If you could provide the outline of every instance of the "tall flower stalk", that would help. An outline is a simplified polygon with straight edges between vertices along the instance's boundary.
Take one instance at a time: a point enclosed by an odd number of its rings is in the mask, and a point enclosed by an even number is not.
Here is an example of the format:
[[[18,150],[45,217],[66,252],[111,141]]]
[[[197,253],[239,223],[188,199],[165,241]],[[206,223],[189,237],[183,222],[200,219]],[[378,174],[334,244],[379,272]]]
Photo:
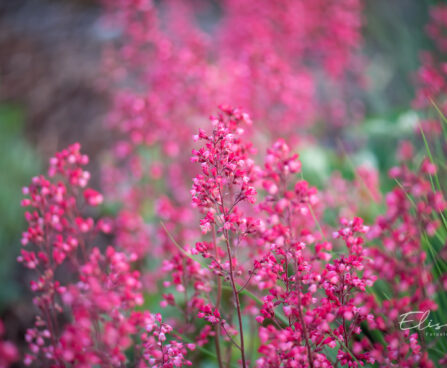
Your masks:
[[[235,275],[241,271],[235,256],[236,248],[248,231],[244,228],[248,222],[238,207],[243,201],[255,202],[256,191],[252,185],[253,181],[253,161],[248,158],[251,149],[251,145],[243,141],[240,136],[243,132],[242,123],[251,124],[249,117],[238,110],[222,106],[219,116],[211,118],[213,127],[212,135],[207,135],[202,129],[194,139],[204,141],[204,146],[193,151],[192,161],[201,164],[202,173],[195,178],[192,190],[193,202],[205,215],[201,222],[202,233],[207,233],[212,230],[214,246],[217,246],[214,227],[217,227],[217,232],[223,239],[227,256],[225,260],[214,259],[213,267],[222,272],[225,279],[229,280],[232,291],[234,306],[236,310],[239,329],[240,344],[237,346],[241,354],[242,366],[247,367],[240,295]],[[220,296],[219,295],[215,307],[219,305]]]

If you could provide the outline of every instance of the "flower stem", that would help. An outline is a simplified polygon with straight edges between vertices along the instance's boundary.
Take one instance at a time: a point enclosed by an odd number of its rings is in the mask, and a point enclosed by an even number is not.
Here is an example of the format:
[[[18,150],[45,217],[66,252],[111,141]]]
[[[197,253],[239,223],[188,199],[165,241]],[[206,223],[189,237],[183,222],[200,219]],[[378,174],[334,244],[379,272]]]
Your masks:
[[[230,275],[231,286],[233,291],[233,295],[235,300],[237,312],[239,326],[240,336],[240,346],[242,363],[242,367],[245,368],[247,367],[246,363],[245,354],[244,341],[243,330],[241,310],[239,296],[234,279],[234,273],[232,255],[229,239],[228,231],[224,230],[225,237],[226,241],[227,251],[229,259]]]
[[[221,333],[220,328],[220,324],[216,324],[215,327],[215,344],[216,352],[219,368],[223,368],[223,364],[222,359],[220,347],[220,335]],[[220,306],[222,290],[222,282],[221,278],[218,274],[217,277],[217,290],[216,305],[216,309],[219,310]],[[215,226],[213,224],[212,230],[212,234],[214,246],[215,256],[216,260],[218,260],[218,254],[216,238]]]
[[[314,367],[312,354],[312,350],[310,346],[309,339],[308,331],[305,322],[302,309],[301,296],[301,279],[297,276],[298,282],[298,286],[297,290],[299,313],[300,322],[302,326],[306,346],[308,354],[308,358],[309,366],[312,368]]]

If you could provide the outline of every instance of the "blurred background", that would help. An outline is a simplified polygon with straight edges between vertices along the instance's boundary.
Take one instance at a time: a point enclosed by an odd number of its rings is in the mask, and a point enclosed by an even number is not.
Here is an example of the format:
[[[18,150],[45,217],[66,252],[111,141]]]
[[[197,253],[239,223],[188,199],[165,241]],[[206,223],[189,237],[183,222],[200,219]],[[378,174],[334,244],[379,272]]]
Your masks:
[[[27,275],[15,261],[20,249],[20,236],[24,225],[22,209],[19,205],[21,198],[21,188],[28,183],[32,176],[41,172],[52,153],[75,141],[81,142],[84,150],[92,159],[91,168],[94,183],[98,181],[96,166],[110,143],[111,135],[103,125],[110,101],[110,94],[100,84],[102,48],[110,39],[117,36],[103,28],[100,20],[101,10],[99,2],[91,0],[0,0],[0,273],[0,318],[4,320],[10,340],[21,341],[25,326],[31,325],[33,318],[27,286]],[[367,148],[360,151],[384,169],[390,165],[390,154],[385,147],[394,145],[391,139],[405,131],[415,118],[413,112],[408,110],[414,95],[413,79],[420,64],[420,51],[434,48],[424,32],[429,6],[436,2],[425,0],[366,0],[365,7],[363,55],[366,61],[368,85],[362,96],[365,108],[365,122],[351,131],[355,139]],[[219,16],[219,1],[212,2],[215,10],[203,23],[212,24]],[[307,157],[321,157],[325,168],[325,152],[310,152]]]

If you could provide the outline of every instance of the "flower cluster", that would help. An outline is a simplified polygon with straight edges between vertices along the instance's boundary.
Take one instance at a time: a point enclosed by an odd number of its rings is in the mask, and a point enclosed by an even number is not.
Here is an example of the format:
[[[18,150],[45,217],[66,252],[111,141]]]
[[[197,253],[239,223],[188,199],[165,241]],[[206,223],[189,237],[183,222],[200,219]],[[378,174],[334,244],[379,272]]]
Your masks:
[[[138,271],[131,271],[130,266],[130,259],[123,253],[115,251],[113,247],[108,247],[104,255],[98,248],[93,248],[87,262],[80,267],[79,281],[74,285],[69,285],[58,290],[65,307],[69,308],[74,320],[65,326],[60,338],[60,343],[57,347],[55,355],[63,357],[63,362],[82,364],[89,366],[96,363],[111,366],[120,366],[126,359],[124,352],[132,344],[131,335],[135,333],[135,327],[128,318],[128,313],[143,302],[140,292],[141,284]],[[93,348],[96,344],[97,348]]]
[[[298,362],[302,367],[333,366],[339,362],[343,365],[356,366],[375,362],[369,351],[369,343],[365,338],[359,339],[361,322],[375,318],[364,301],[366,297],[366,286],[372,286],[376,278],[368,269],[369,260],[365,256],[365,251],[362,246],[363,240],[358,234],[365,233],[367,229],[358,217],[352,221],[342,220],[343,228],[333,235],[344,240],[348,253],[325,265],[321,273],[313,269],[310,262],[306,262],[302,250],[295,252],[294,258],[296,273],[287,278],[285,290],[275,288],[269,290],[270,294],[264,298],[262,317],[256,319],[260,322],[264,321],[264,317],[277,320],[276,324],[261,328],[261,344],[260,351],[263,355],[256,364],[261,367],[285,366],[292,367]],[[336,361],[331,361],[326,351],[337,347]],[[275,309],[281,307],[283,314]],[[287,275],[287,271],[281,266],[283,272]]]
[[[267,213],[266,229],[260,234],[269,253],[263,258],[255,277],[258,287],[269,292],[263,299],[263,305],[256,320],[264,325],[269,320],[275,323],[260,327],[261,346],[259,351],[263,356],[257,360],[257,366],[264,367],[284,366],[293,368],[297,364],[304,367],[331,366],[336,363],[325,352],[338,346],[336,358],[340,363],[355,366],[359,361],[370,362],[374,360],[367,352],[368,345],[365,341],[355,342],[355,336],[360,334],[360,323],[373,317],[364,302],[366,286],[372,286],[376,278],[369,269],[370,261],[363,246],[363,238],[359,235],[369,230],[358,217],[352,221],[342,220],[343,229],[334,232],[334,237],[343,239],[348,253],[331,261],[333,244],[323,239],[324,235],[317,230],[317,221],[319,197],[315,188],[310,187],[306,181],[300,180],[290,187],[291,181],[301,169],[297,155],[291,154],[288,145],[278,140],[268,152],[264,173],[263,186],[268,193],[260,207]]]
[[[253,151],[252,146],[241,137],[244,131],[242,123],[251,125],[251,120],[249,116],[239,110],[228,107],[221,107],[221,112],[218,117],[211,117],[213,131],[211,135],[207,135],[204,130],[200,130],[198,135],[194,136],[194,140],[200,140],[205,143],[199,150],[193,149],[192,161],[200,164],[202,173],[194,178],[191,193],[194,206],[198,207],[205,215],[200,224],[203,235],[211,231],[213,240],[211,244],[200,242],[196,244],[196,252],[200,253],[206,258],[213,257],[210,267],[218,278],[218,291],[216,307],[206,305],[201,308],[199,316],[216,325],[216,335],[220,334],[220,326],[231,341],[241,351],[242,367],[246,366],[240,296],[241,289],[238,285],[237,275],[241,275],[246,271],[235,256],[236,252],[240,252],[249,235],[256,231],[258,224],[252,217],[247,216],[241,208],[243,201],[253,205],[256,200],[256,190],[253,185],[257,177],[257,169],[249,155]],[[235,343],[230,334],[231,327],[221,317],[219,310],[222,288],[221,276],[230,283],[235,307],[238,319],[240,344]],[[224,252],[219,246],[218,234],[224,244]],[[220,349],[218,340],[216,338],[216,349]],[[231,313],[226,319],[231,320]],[[214,247],[214,255],[210,252]]]
[[[115,219],[94,219],[94,211],[86,218],[86,208],[99,205],[104,200],[100,193],[88,187],[87,158],[76,143],[50,159],[49,179],[39,175],[25,191],[23,205],[32,208],[25,214],[29,227],[22,237],[23,248],[18,260],[38,276],[30,283],[38,313],[34,328],[29,328],[25,336],[30,348],[23,361],[29,366],[40,360],[54,366],[100,366],[121,367],[128,363],[140,367],[172,368],[193,365],[195,355],[202,349],[208,352],[209,342],[213,341],[216,361],[221,368],[236,349],[242,368],[255,363],[257,367],[328,367],[342,365],[353,367],[375,364],[382,366],[432,366],[424,344],[419,335],[397,328],[396,319],[409,310],[437,310],[434,294],[441,291],[447,279],[441,272],[435,281],[423,243],[439,231],[447,204],[440,191],[433,188],[437,168],[431,160],[423,159],[417,172],[410,171],[409,164],[391,169],[390,176],[399,184],[386,196],[387,210],[370,229],[359,217],[340,219],[340,225],[335,228],[324,220],[323,196],[303,178],[299,158],[284,140],[278,139],[267,151],[263,168],[255,164],[253,144],[244,138],[252,123],[250,117],[239,109],[222,106],[218,114],[211,117],[211,133],[201,130],[193,138],[198,146],[192,150],[191,162],[201,168],[192,182],[192,208],[201,214],[194,236],[202,236],[193,246],[176,241],[188,239],[188,226],[182,227],[182,220],[189,219],[189,210],[181,210],[167,197],[160,198],[156,207],[162,221],[163,261],[153,270],[165,289],[159,306],[168,312],[176,309],[175,315],[165,322],[160,314],[142,309],[144,292],[152,287],[149,273],[142,278],[140,270],[143,253],[134,252],[145,239],[138,236],[146,231],[144,220],[122,210]],[[256,361],[248,354],[246,319],[260,338]],[[394,295],[384,300],[376,297],[375,281],[380,277]],[[117,246],[103,246],[99,234],[117,231]],[[358,191],[366,190],[375,201],[375,183],[370,181]],[[358,175],[363,182],[373,175],[365,169]],[[371,338],[373,331],[382,334],[383,342]],[[405,147],[400,155],[407,161],[410,148]],[[5,353],[12,362],[15,350],[11,348]],[[364,246],[364,234],[374,245]],[[132,363],[125,353],[132,350]]]
[[[32,208],[24,214],[29,226],[22,238],[22,243],[25,249],[28,243],[34,243],[36,251],[28,251],[22,249],[19,261],[24,263],[27,268],[44,270],[54,265],[59,265],[68,257],[74,256],[78,248],[84,247],[83,240],[86,234],[94,230],[94,223],[91,217],[84,218],[80,214],[76,198],[83,193],[86,202],[90,205],[96,205],[102,203],[102,196],[91,188],[85,188],[91,175],[82,168],[88,163],[88,158],[80,153],[80,144],[74,144],[51,159],[48,173],[51,178],[58,174],[66,180],[51,181],[43,176],[33,178],[31,186],[23,188],[23,193],[29,197],[22,201],[22,206]],[[50,249],[48,242],[52,245]]]
[[[289,136],[291,142],[300,139],[297,128],[309,126],[321,115],[337,125],[345,125],[347,115],[354,122],[362,113],[357,94],[351,94],[348,85],[358,89],[362,83],[357,76],[362,64],[358,51],[362,43],[361,30],[362,0],[335,0],[269,2],[260,7],[256,1],[248,0],[219,2],[220,11],[211,33],[206,33],[197,22],[197,15],[210,10],[204,3],[187,2],[175,0],[158,3],[151,0],[132,0],[114,1],[104,0],[107,15],[104,19],[122,32],[117,41],[105,54],[104,62],[109,90],[117,90],[108,123],[119,135],[113,150],[114,165],[104,170],[106,192],[122,204],[122,218],[141,223],[146,219],[146,226],[120,226],[117,231],[121,246],[132,250],[142,258],[155,250],[162,260],[170,255],[172,244],[158,220],[163,219],[164,225],[179,243],[190,244],[198,235],[192,225],[197,214],[191,211],[187,189],[196,169],[182,152],[188,152],[194,147],[189,138],[203,123],[203,116],[214,110],[216,103],[242,106],[258,121],[260,131],[269,131],[275,136]],[[330,100],[316,92],[319,84],[324,84],[340,98]],[[153,197],[173,208],[166,221],[165,207],[154,206]],[[342,96],[349,94],[352,102],[346,105]],[[149,278],[155,283],[158,274],[151,274]],[[180,220],[184,226],[176,226]]]
[[[265,168],[256,167],[247,155],[251,150],[239,136],[242,132],[238,125],[248,117],[233,109],[224,109],[225,114],[212,118],[213,132],[210,136],[203,131],[193,138],[205,142],[201,148],[193,150],[193,161],[201,165],[201,173],[195,178],[192,191],[193,203],[205,216],[200,222],[204,234],[212,232],[212,241],[199,241],[191,252],[210,260],[208,267],[219,278],[217,292],[222,291],[222,283],[228,282],[233,292],[235,311],[239,320],[239,343],[234,340],[228,322],[232,318],[219,307],[219,293],[216,303],[200,304],[198,316],[215,326],[216,351],[219,350],[219,329],[231,344],[240,350],[242,366],[246,366],[242,325],[240,317],[243,306],[241,294],[246,288],[259,290],[263,294],[261,309],[246,303],[247,314],[256,315],[261,341],[257,366],[264,367],[285,366],[327,366],[337,363],[328,357],[325,350],[339,347],[336,354],[337,361],[354,366],[362,362],[372,363],[374,359],[369,352],[371,345],[361,334],[360,323],[374,319],[368,304],[367,288],[372,286],[376,278],[370,267],[371,260],[363,246],[363,239],[360,235],[369,230],[358,217],[352,221],[342,220],[343,228],[333,233],[343,241],[347,253],[332,260],[333,244],[325,240],[315,215],[320,215],[320,202],[317,190],[301,179],[290,186],[292,180],[300,171],[301,165],[297,157],[283,140],[279,140],[267,152]],[[243,200],[248,204],[255,202],[251,195],[255,193],[255,185],[266,191],[265,199],[257,206],[240,208]],[[218,245],[221,240],[227,248],[227,263],[224,252]],[[247,211],[252,213],[251,217],[243,215]],[[239,257],[232,258],[236,251]]]
[[[241,122],[251,123],[247,114],[228,108],[222,108],[223,113],[228,118],[224,119],[222,115],[218,118],[212,118],[213,134],[208,137],[202,129],[198,135],[194,136],[195,140],[205,140],[205,145],[198,150],[193,150],[192,162],[199,162],[203,173],[196,177],[191,192],[193,199],[193,205],[201,208],[207,214],[201,221],[202,232],[206,234],[214,224],[218,224],[218,232],[225,230],[234,230],[241,225],[242,219],[238,219],[238,213],[234,210],[239,202],[246,200],[251,203],[256,202],[256,191],[252,184],[253,180],[252,175],[254,168],[254,162],[247,157],[251,149],[250,145],[241,142],[239,135],[243,132],[243,128],[239,126]]]
[[[104,253],[98,248],[90,245],[99,232],[109,233],[111,229],[110,221],[103,219],[95,222],[93,218],[83,216],[85,206],[98,206],[103,200],[102,195],[87,186],[90,174],[82,168],[88,163],[88,157],[80,153],[80,144],[75,144],[56,154],[51,160],[48,172],[50,179],[41,176],[34,178],[30,186],[23,190],[27,197],[21,204],[32,209],[25,213],[29,226],[22,239],[23,248],[18,260],[38,275],[31,283],[31,289],[35,295],[33,302],[39,311],[34,328],[27,330],[26,337],[30,350],[24,360],[27,365],[38,359],[60,366],[73,364],[79,367],[89,367],[93,365],[120,366],[126,359],[124,352],[131,344],[131,336],[135,331],[135,326],[127,319],[135,307],[142,304],[140,273],[132,270],[131,263],[136,257],[108,247]]]
[[[140,367],[162,368],[168,368],[188,366],[193,364],[185,358],[188,350],[193,351],[197,348],[194,343],[184,344],[174,339],[168,339],[167,335],[172,334],[172,327],[168,324],[163,322],[160,314],[143,313],[135,317],[144,325],[145,331],[141,334],[142,346],[142,351],[145,362]]]
[[[415,334],[409,334],[410,330],[402,331],[390,320],[389,316],[400,316],[413,311],[433,311],[439,309],[435,299],[435,292],[443,290],[444,285],[438,285],[433,278],[433,270],[431,262],[427,262],[427,252],[425,244],[430,247],[429,238],[435,235],[442,222],[439,216],[447,207],[447,203],[440,191],[434,190],[428,177],[436,173],[436,166],[425,158],[417,172],[413,172],[404,164],[400,167],[396,167],[390,170],[390,175],[398,184],[386,197],[387,209],[386,213],[376,219],[376,223],[369,232],[369,237],[377,240],[380,245],[371,250],[371,255],[374,260],[372,267],[380,274],[381,280],[386,281],[392,296],[379,305],[372,301],[372,305],[379,317],[371,324],[372,328],[378,329],[386,332],[387,350],[378,345],[374,354],[379,362],[384,366],[388,366],[392,364],[430,366],[431,363],[426,352],[421,349],[422,340]]]

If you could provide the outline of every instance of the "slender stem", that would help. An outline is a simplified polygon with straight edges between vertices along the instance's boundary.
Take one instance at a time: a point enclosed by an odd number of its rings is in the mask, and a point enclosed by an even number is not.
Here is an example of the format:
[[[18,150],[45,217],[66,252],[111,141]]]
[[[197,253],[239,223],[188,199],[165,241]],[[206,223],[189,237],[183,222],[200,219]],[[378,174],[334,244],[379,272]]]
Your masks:
[[[186,273],[183,273],[182,277],[182,281],[184,286],[183,296],[184,294],[184,306],[183,310],[185,323],[187,325],[189,322],[189,311],[188,300],[187,285],[186,287],[187,284],[188,286]],[[186,259],[184,256],[182,259],[183,269],[186,269]]]
[[[240,346],[242,362],[242,367],[247,368],[245,356],[244,341],[243,330],[241,310],[239,296],[234,279],[234,273],[232,255],[229,239],[229,235],[227,230],[224,230],[228,256],[229,257],[230,275],[230,279],[234,297],[236,305],[238,319],[240,335]]]
[[[220,324],[216,324],[215,327],[215,344],[216,352],[219,368],[223,368],[223,364],[222,359],[220,345],[220,335],[221,333],[220,328]],[[218,274],[217,277],[217,290],[216,305],[216,309],[219,310],[220,306],[222,290],[222,282],[221,278]],[[213,224],[212,230],[212,234],[216,261],[218,261],[218,252],[217,248],[216,235],[215,227]]]
[[[299,275],[298,264],[296,257],[295,258],[295,280],[296,290],[298,298],[299,318],[302,328],[305,340],[305,344],[307,349],[308,360],[310,368],[314,367],[313,361],[312,350],[309,341],[309,336],[306,324],[304,318],[302,309],[301,290],[302,286],[301,279]],[[291,220],[291,214],[290,207],[288,207],[288,212],[287,221],[290,232],[289,236],[292,237],[294,236],[293,231]],[[288,268],[287,257],[287,251],[286,253],[286,275],[288,281],[288,271],[287,266]],[[291,321],[289,317],[289,325],[291,325]],[[289,287],[287,281],[287,288]]]
[[[239,290],[236,291],[239,293],[240,293],[244,290],[251,280],[255,272],[253,271],[249,271],[250,273],[248,278],[245,283],[241,286],[240,286]]]
[[[309,366],[312,368],[314,367],[313,361],[312,352],[309,341],[309,337],[306,324],[305,323],[301,304],[301,279],[300,279],[297,274],[298,287],[297,289],[299,313],[300,323],[301,323],[305,339],[305,342],[308,354],[308,358]],[[298,274],[298,269],[297,272]]]
[[[228,329],[226,329],[224,324],[222,324],[222,327],[227,336],[230,340],[232,344],[234,344],[238,350],[241,350],[240,346],[236,343],[231,335],[227,330]]]
[[[225,352],[225,354],[227,358],[225,365],[226,368],[229,368],[231,365],[232,358],[233,344],[227,344],[227,348]],[[233,323],[233,319],[234,315],[233,311],[230,313],[227,321],[229,325],[232,325]]]
[[[250,366],[251,368],[254,360],[255,344],[255,339],[251,337],[248,349],[250,362]],[[256,326],[255,321],[252,319],[250,319],[250,336],[255,336]]]

